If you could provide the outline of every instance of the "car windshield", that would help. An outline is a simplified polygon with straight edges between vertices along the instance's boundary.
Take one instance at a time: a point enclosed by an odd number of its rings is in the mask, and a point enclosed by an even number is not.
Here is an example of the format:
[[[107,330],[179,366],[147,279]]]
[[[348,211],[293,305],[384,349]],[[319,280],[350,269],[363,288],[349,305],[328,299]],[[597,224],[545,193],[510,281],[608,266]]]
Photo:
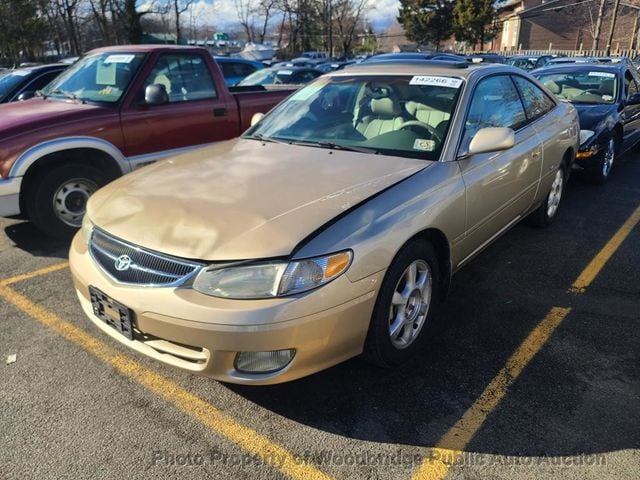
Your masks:
[[[297,92],[282,103],[247,133],[244,137],[267,141],[273,141],[363,152],[431,160],[439,159],[463,82],[460,78],[424,75],[419,76],[348,76],[322,77]]]
[[[82,101],[109,103],[115,103],[119,101],[130,82],[143,60],[145,54],[139,53],[96,53],[85,57],[74,64],[52,82],[43,90],[43,94],[48,97],[59,98],[70,98]]]
[[[568,101],[572,103],[591,104],[610,104],[614,102],[617,95],[618,87],[618,81],[615,73],[600,71],[582,71],[578,72],[552,73],[537,75],[538,79],[553,93],[562,100]]]
[[[28,76],[30,72],[29,70],[17,70],[0,75],[0,101],[3,101],[16,86],[18,86],[25,76]]]
[[[267,69],[257,71],[247,77],[237,84],[239,86],[250,86],[276,84],[286,84],[293,73],[292,70],[284,68],[284,69],[271,70]]]
[[[531,70],[536,68],[537,58],[513,58],[509,61],[509,65],[520,68],[526,70]]]

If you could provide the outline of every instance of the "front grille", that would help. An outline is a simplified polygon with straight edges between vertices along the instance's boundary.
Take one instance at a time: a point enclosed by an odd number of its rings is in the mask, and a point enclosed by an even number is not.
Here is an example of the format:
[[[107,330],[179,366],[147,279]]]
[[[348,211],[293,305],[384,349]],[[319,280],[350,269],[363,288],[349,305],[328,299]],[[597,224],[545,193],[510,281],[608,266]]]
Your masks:
[[[94,229],[90,239],[89,252],[100,268],[116,281],[120,283],[144,286],[176,286],[184,282],[196,274],[202,265],[162,254],[150,251],[115,238],[100,230]]]

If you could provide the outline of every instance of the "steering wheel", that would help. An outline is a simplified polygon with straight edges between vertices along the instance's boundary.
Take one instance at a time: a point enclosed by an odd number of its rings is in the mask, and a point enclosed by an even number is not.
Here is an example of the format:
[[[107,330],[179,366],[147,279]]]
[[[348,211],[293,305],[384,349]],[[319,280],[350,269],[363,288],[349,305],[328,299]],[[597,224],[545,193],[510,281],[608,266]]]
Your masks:
[[[425,130],[429,133],[431,137],[436,139],[439,142],[443,141],[440,135],[431,125],[415,120],[411,120],[402,124],[400,129],[404,129],[407,127],[416,126],[421,128]]]

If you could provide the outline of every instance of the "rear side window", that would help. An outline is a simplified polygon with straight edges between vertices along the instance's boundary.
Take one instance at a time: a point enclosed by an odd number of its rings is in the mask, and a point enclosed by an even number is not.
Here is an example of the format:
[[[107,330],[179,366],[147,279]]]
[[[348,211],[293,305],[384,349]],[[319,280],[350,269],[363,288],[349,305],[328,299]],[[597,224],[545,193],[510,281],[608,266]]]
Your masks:
[[[239,62],[221,62],[220,66],[223,72],[224,78],[237,77],[245,77],[256,71],[256,68],[252,65]]]
[[[57,77],[62,71],[51,71],[53,72],[48,72],[41,75],[32,82],[27,88],[31,91],[41,90]]]
[[[544,115],[553,109],[556,104],[547,95],[544,91],[530,81],[520,76],[514,76],[513,78],[521,95],[525,108],[526,114],[529,120],[532,121]]]

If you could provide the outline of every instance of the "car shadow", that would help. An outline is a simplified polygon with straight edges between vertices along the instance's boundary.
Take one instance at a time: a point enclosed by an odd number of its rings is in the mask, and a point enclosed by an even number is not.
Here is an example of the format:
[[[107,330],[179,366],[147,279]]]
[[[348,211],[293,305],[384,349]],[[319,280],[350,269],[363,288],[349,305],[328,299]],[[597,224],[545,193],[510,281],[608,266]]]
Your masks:
[[[23,221],[19,223],[12,223],[4,228],[5,234],[15,246],[17,248],[37,257],[47,257],[65,259],[68,257],[68,252],[70,244],[70,240],[63,240],[45,235],[39,230],[29,221]]]

